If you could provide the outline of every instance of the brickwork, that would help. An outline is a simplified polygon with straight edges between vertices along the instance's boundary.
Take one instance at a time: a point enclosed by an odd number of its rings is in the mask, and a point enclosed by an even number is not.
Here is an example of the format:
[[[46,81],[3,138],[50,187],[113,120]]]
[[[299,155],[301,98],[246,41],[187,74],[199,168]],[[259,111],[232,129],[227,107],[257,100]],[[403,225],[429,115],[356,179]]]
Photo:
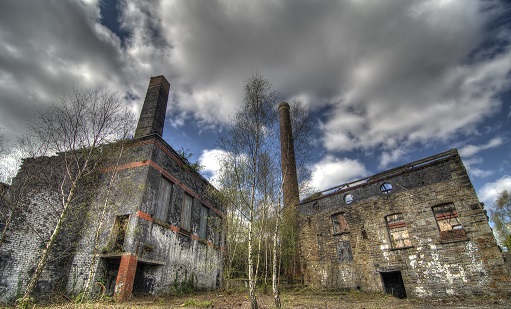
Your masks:
[[[410,297],[443,297],[455,295],[491,295],[510,292],[510,278],[488,223],[486,215],[477,197],[462,163],[455,150],[325,192],[321,196],[302,203],[298,207],[303,228],[300,232],[301,259],[305,282],[309,286],[331,289],[354,288],[383,292],[389,283],[390,274],[399,273],[402,278],[406,295]],[[332,216],[343,212],[348,228],[345,232],[334,234]],[[435,216],[434,206],[451,205],[457,210],[449,215]],[[400,234],[390,232],[386,217],[395,214],[394,218],[403,218],[398,225],[390,226],[401,228]],[[446,232],[440,231],[447,226],[453,230]],[[347,258],[350,253],[346,248],[351,249],[352,258]],[[397,242],[392,236],[400,238]]]
[[[114,296],[116,300],[120,301],[124,301],[128,299],[131,295],[135,278],[137,267],[137,259],[136,255],[132,254],[126,254],[121,257],[115,288],[115,292]]]
[[[54,193],[61,183],[57,175],[62,171],[61,156],[53,156],[34,159],[25,159],[8,193],[19,198],[18,204],[4,242],[0,248],[0,303],[4,303],[13,299],[22,292],[36,266],[41,253],[41,249],[48,239],[55,225],[58,214],[56,209],[59,204],[58,196]],[[70,269],[76,242],[79,238],[83,225],[80,223],[88,209],[84,199],[77,199],[71,208],[67,219],[63,225],[63,229],[50,253],[47,264],[34,291],[39,295],[49,296],[67,280],[67,273]],[[81,196],[79,191],[76,196]]]
[[[152,134],[157,134],[161,136],[163,132],[164,123],[169,91],[170,86],[167,80],[162,76],[158,76],[156,77],[151,77],[138,124],[135,133],[135,138],[136,138]]]
[[[187,161],[180,157],[161,137],[169,88],[169,84],[163,76],[151,78],[135,138],[126,144],[104,145],[101,152],[109,154],[99,172],[87,186],[88,191],[83,200],[77,200],[78,207],[71,214],[51,253],[50,258],[35,291],[35,297],[40,298],[54,292],[76,294],[83,292],[88,282],[96,294],[102,292],[96,281],[104,285],[107,295],[114,295],[119,300],[125,300],[135,293],[159,295],[175,292],[175,288],[183,283],[192,284],[197,288],[212,289],[219,287],[222,274],[224,237],[221,233],[222,221],[225,216],[225,208],[209,196],[214,188],[201,175],[191,169]],[[23,291],[37,263],[43,241],[53,229],[56,217],[52,210],[58,202],[54,201],[59,183],[47,175],[61,175],[60,157],[26,159],[8,192],[19,189],[27,175],[36,180],[29,184],[29,189],[22,202],[23,210],[16,214],[8,239],[0,248],[0,303],[12,302],[19,293]],[[191,199],[187,216],[183,214],[185,197]],[[183,220],[187,220],[187,229],[183,228]]]
[[[157,136],[153,135],[137,139],[126,149],[125,157],[117,167],[104,169],[103,179],[109,179],[108,175],[115,171],[119,173],[115,184],[109,186],[115,189],[114,196],[118,197],[111,204],[101,238],[100,248],[105,248],[94,266],[96,279],[103,282],[108,281],[104,274],[108,272],[105,259],[121,258],[118,276],[119,276],[125,254],[133,254],[138,262],[133,292],[159,295],[172,292],[174,286],[194,277],[196,288],[213,289],[219,286],[221,277],[223,253],[221,249],[223,237],[215,242],[215,233],[219,233],[220,225],[216,228],[211,224],[207,226],[206,239],[201,239],[198,235],[201,205],[208,207],[208,216],[212,222],[216,219],[221,220],[225,216],[223,207],[207,197],[206,190],[210,185],[202,176],[187,168],[172,148]],[[90,237],[85,234],[74,260],[75,268],[71,271],[68,281],[68,290],[78,293],[83,287],[90,266],[92,251]],[[122,253],[111,249],[115,217],[129,213],[129,219]],[[160,185],[163,178],[172,183],[172,191],[165,218],[156,218],[155,214],[159,203]],[[181,213],[184,193],[193,197],[191,224],[192,229],[188,231],[181,228]],[[95,230],[97,217],[91,216],[89,235]],[[122,290],[117,299],[126,299],[129,290]],[[100,200],[94,207],[99,214]],[[100,188],[105,188],[108,184],[103,184]]]

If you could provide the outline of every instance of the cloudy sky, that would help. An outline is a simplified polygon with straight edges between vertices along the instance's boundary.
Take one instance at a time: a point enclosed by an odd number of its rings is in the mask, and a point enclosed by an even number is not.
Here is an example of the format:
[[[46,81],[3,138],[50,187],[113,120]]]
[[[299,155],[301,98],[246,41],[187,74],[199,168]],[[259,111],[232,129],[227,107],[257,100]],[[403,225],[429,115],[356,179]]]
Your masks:
[[[353,0],[349,1],[261,0],[153,1],[115,0],[2,0],[0,6],[0,125],[9,141],[15,140],[35,112],[43,110],[59,97],[75,88],[102,86],[124,93],[129,105],[139,113],[150,76],[165,75],[172,85],[164,137],[175,149],[188,149],[207,166],[207,176],[213,175],[217,136],[241,102],[243,82],[255,72],[262,74],[288,99],[301,99],[314,113],[316,143],[314,160],[310,162],[313,184],[322,189],[360,178],[453,148],[458,148],[481,200],[490,206],[498,190],[511,188],[511,8],[509,1],[443,0],[416,1],[408,0]]]

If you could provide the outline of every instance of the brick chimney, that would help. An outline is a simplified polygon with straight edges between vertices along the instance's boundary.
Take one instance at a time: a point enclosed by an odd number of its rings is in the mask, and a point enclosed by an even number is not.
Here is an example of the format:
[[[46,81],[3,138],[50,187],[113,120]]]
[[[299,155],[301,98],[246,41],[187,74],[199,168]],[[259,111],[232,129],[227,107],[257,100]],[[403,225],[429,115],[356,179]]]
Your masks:
[[[141,113],[134,137],[136,138],[155,133],[162,137],[165,118],[167,104],[170,86],[169,82],[165,78],[164,76],[160,75],[161,76],[151,77]]]
[[[288,103],[284,102],[279,104],[280,135],[281,149],[281,163],[283,182],[283,189],[284,207],[293,206],[299,203],[299,196],[297,174],[295,157],[293,139],[290,115],[290,107]]]

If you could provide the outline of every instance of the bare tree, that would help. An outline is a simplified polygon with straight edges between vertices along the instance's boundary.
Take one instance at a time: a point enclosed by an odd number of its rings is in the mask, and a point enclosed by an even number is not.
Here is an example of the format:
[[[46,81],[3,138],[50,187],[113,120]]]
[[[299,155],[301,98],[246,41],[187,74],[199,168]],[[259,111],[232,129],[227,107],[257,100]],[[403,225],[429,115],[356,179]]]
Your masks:
[[[248,252],[247,256],[249,289],[249,295],[252,309],[258,308],[256,296],[257,269],[258,263],[254,258],[254,230],[258,207],[264,202],[264,194],[260,191],[261,171],[261,160],[270,153],[274,152],[270,137],[275,130],[276,119],[276,105],[279,101],[280,97],[272,88],[269,82],[261,75],[255,74],[244,84],[244,93],[243,104],[231,121],[231,125],[227,134],[221,138],[220,143],[223,149],[228,153],[223,162],[231,167],[232,172],[229,183],[237,189],[239,205],[238,210],[245,218],[248,230]]]
[[[231,201],[235,201],[230,210],[240,217],[241,226],[246,226],[248,231],[247,240],[247,267],[250,299],[252,308],[258,308],[255,290],[258,276],[263,276],[265,281],[268,274],[268,265],[272,264],[272,277],[275,302],[276,306],[280,307],[280,302],[278,286],[278,271],[281,269],[277,262],[281,260],[280,253],[280,244],[289,240],[280,240],[282,213],[279,201],[281,193],[280,150],[277,107],[283,98],[274,90],[268,80],[259,74],[255,74],[245,82],[243,104],[233,117],[228,131],[220,138],[220,145],[226,154],[220,161],[222,173],[220,180],[222,190],[230,192]],[[291,105],[292,122],[296,129],[293,136],[297,146],[297,152],[300,156],[298,166],[303,168],[308,156],[310,140],[311,122],[310,112],[299,102],[293,101]],[[302,169],[301,177],[306,176],[307,169]],[[295,238],[296,230],[294,230],[288,234]],[[261,259],[264,263],[264,269],[260,272]],[[274,247],[269,254],[269,247]],[[297,243],[292,239],[291,244]],[[292,244],[293,249],[298,248]]]
[[[56,190],[48,193],[50,203],[56,211],[55,224],[41,251],[37,266],[28,283],[22,297],[19,301],[20,304],[27,303],[47,263],[49,255],[71,212],[73,206],[83,203],[84,197],[91,193],[87,184],[96,175],[105,159],[105,155],[101,147],[120,139],[125,139],[132,129],[131,124],[125,120],[132,118],[119,94],[100,89],[90,89],[88,90],[74,90],[72,96],[62,98],[45,112],[38,115],[30,125],[28,133],[21,141],[33,144],[31,156],[53,155],[57,154],[58,166],[47,166],[52,176],[52,180],[56,185]]]

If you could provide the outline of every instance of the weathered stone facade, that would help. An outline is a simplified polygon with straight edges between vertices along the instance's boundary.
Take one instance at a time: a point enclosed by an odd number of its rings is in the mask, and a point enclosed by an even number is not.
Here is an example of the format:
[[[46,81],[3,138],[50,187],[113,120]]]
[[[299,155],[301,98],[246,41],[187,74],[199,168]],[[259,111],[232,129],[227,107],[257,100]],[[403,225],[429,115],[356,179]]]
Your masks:
[[[123,145],[106,145],[102,151],[110,151],[108,162],[88,187],[89,193],[75,210],[52,251],[48,263],[34,292],[40,297],[59,289],[75,294],[81,293],[88,281],[92,283],[92,288],[123,300],[135,293],[159,295],[171,292],[185,284],[196,288],[213,289],[219,287],[222,274],[224,237],[221,227],[226,213],[222,205],[215,201],[215,189],[182,158],[161,136],[169,89],[169,84],[162,75],[151,79],[136,134],[134,139]],[[25,177],[37,170],[46,175],[58,175],[60,155],[53,157],[26,159],[9,190],[15,190],[22,179],[32,179],[31,187],[40,181],[43,190],[29,190],[12,224],[7,238],[0,248],[0,302],[11,302],[23,291],[34,269],[41,252],[41,248],[55,224],[56,216],[52,211],[55,186],[49,177]]]
[[[401,297],[446,297],[454,295],[493,295],[503,293],[509,295],[511,281],[501,252],[495,241],[485,212],[477,197],[463,164],[456,150],[443,153],[351,183],[325,191],[298,205],[300,216],[299,230],[301,264],[305,284],[311,287],[333,289],[356,289],[385,292]]]

